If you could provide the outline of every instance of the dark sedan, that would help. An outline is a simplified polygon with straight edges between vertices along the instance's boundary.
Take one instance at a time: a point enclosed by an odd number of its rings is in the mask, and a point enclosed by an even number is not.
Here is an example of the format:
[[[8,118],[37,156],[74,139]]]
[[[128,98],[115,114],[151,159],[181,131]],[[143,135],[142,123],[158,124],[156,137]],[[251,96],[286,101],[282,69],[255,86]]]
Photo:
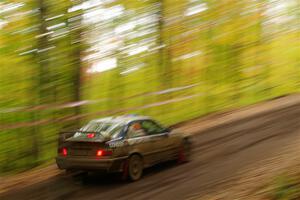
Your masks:
[[[102,170],[108,172],[122,172],[122,176],[133,181],[140,179],[143,173],[143,169],[154,165],[158,163],[170,160],[177,160],[181,163],[189,160],[190,150],[191,145],[189,136],[175,130],[171,130],[163,127],[151,118],[143,116],[133,116],[129,115],[127,116],[112,117],[93,120],[76,132],[61,134],[62,139],[59,145],[56,163],[60,169],[71,170],[89,171],[96,170]],[[72,135],[67,138],[67,134]]]

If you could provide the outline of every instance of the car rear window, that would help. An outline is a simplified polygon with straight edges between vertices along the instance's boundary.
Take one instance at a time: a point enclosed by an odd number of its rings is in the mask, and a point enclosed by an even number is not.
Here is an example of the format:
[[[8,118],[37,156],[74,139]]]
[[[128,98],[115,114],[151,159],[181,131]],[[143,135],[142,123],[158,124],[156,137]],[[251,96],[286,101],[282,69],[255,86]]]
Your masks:
[[[108,137],[113,138],[113,139],[118,137],[120,133],[124,126],[123,124],[118,123],[100,122],[91,122],[81,128],[73,137],[80,137],[85,135],[89,133],[94,133],[98,136]]]

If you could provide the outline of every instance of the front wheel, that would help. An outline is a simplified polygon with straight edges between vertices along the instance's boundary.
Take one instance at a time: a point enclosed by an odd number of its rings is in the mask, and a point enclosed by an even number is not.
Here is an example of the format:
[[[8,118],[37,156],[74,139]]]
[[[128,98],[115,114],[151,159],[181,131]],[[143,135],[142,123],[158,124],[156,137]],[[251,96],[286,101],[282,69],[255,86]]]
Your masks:
[[[140,179],[143,173],[143,162],[142,157],[136,154],[134,154],[129,158],[128,165],[128,176],[131,181],[136,181]]]

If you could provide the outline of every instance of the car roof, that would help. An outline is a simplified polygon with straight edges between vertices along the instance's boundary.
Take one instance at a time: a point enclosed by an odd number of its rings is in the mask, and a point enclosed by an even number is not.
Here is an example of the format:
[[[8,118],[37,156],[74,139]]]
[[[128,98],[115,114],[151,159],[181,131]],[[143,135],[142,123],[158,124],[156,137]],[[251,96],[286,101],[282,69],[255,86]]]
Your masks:
[[[147,116],[133,115],[124,115],[120,116],[115,116],[103,118],[95,119],[90,122],[103,122],[118,123],[129,124],[131,122],[139,120],[147,120],[151,119],[151,118]]]

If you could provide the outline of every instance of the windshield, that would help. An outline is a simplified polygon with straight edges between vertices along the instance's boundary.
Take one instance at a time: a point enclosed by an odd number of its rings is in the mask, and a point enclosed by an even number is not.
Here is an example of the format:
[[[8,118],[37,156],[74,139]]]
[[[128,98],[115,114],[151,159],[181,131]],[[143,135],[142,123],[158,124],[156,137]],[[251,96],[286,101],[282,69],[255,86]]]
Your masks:
[[[86,136],[89,133],[93,133],[96,135],[93,137],[97,137],[101,136],[105,138],[107,138],[108,137],[113,139],[118,137],[119,135],[119,134],[124,126],[124,125],[119,123],[101,122],[90,122],[85,126],[81,128],[79,132],[77,132],[74,136],[75,138],[78,137]]]

